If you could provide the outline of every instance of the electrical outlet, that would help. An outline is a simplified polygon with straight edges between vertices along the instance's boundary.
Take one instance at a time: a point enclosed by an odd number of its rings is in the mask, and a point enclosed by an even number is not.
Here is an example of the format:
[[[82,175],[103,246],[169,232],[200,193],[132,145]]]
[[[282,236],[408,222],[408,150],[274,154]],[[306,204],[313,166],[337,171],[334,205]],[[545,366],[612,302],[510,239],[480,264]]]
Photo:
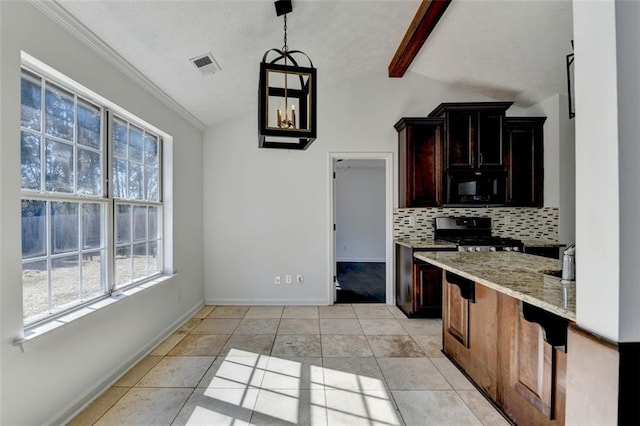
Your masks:
[[[416,217],[415,215],[412,215],[405,217],[403,220],[404,225],[413,227],[416,223]]]
[[[275,276],[274,280],[274,284],[276,285],[280,285],[281,283],[281,277],[279,276]]]
[[[292,284],[292,275],[290,274],[286,274],[285,277],[285,283],[288,284]]]
[[[302,274],[298,274],[296,277],[296,280],[297,284],[303,284],[304,280],[304,278]]]
[[[347,251],[347,245],[344,245],[342,251],[345,252]]]

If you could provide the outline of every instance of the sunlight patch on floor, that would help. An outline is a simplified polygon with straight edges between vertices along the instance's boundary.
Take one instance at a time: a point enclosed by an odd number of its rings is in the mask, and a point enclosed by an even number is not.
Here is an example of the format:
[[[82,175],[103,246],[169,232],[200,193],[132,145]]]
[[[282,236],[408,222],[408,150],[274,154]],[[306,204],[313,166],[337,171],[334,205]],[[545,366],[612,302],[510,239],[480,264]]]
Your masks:
[[[396,426],[401,424],[396,408],[382,380],[313,365],[306,366],[296,361],[231,349],[220,365],[214,376],[206,383],[205,396],[265,416],[270,419],[295,424],[303,423],[318,424],[374,424]],[[208,408],[196,406],[187,424],[200,424],[204,422],[229,425],[244,425],[248,423]]]

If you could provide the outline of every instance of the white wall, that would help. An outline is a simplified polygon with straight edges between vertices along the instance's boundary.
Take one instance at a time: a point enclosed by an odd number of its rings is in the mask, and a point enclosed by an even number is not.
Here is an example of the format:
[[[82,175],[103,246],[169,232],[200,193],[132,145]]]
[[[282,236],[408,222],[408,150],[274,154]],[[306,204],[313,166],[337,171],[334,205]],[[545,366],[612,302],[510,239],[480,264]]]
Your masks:
[[[544,205],[550,207],[558,207],[559,242],[570,244],[575,241],[575,131],[574,120],[569,119],[568,112],[568,98],[564,95],[556,94],[541,102],[528,108],[523,115],[530,116],[547,116],[544,126]]]
[[[331,67],[331,60],[313,57],[313,52],[308,52],[318,68],[318,139],[304,152],[258,148],[256,125],[258,107],[250,101],[246,115],[207,130],[203,147],[204,175],[204,212],[205,299],[210,303],[325,304],[329,301],[329,231],[332,221],[328,214],[330,176],[327,167],[328,152],[357,151],[397,152],[397,134],[392,125],[402,116],[425,116],[441,102],[481,101],[489,99],[409,72],[403,79],[389,79],[383,70],[330,86],[323,84],[321,77],[323,67]],[[305,274],[304,285],[273,285],[274,276],[288,274]],[[254,85],[257,81],[247,81],[246,84]]]
[[[619,333],[620,267],[620,218],[619,205],[618,96],[616,54],[615,1],[573,1],[575,49],[575,82],[576,104],[575,130],[576,148],[576,217],[577,321],[579,326],[614,341],[618,340]]]
[[[73,37],[27,2],[0,2],[0,184],[0,336],[2,407],[0,425],[29,425],[62,422],[139,356],[190,312],[203,303],[202,272],[202,205],[198,195],[202,193],[201,132],[184,121],[104,59]],[[20,151],[19,147],[20,79],[20,53],[21,49],[173,136],[173,164],[167,165],[174,175],[173,185],[165,190],[173,201],[173,264],[180,274],[162,284],[148,289],[51,332],[28,352],[24,353],[12,342],[22,334],[22,311],[20,235]]]
[[[335,180],[336,201],[336,260],[344,262],[385,262],[385,172],[383,160],[345,160],[335,165],[336,181]]]
[[[569,119],[568,112],[568,97],[565,95],[558,95],[559,99],[559,119],[560,123],[559,130],[559,214],[559,234],[560,242],[567,244],[575,243],[576,235],[576,208],[575,204],[576,184],[575,120]]]
[[[617,42],[618,94],[619,166],[620,198],[620,328],[619,340],[625,342],[640,342],[640,311],[637,304],[640,299],[640,249],[638,245],[640,238],[640,226],[638,222],[640,215],[640,136],[640,122],[638,114],[640,110],[640,53],[638,42],[640,38],[640,1],[617,1],[616,6],[616,34]]]

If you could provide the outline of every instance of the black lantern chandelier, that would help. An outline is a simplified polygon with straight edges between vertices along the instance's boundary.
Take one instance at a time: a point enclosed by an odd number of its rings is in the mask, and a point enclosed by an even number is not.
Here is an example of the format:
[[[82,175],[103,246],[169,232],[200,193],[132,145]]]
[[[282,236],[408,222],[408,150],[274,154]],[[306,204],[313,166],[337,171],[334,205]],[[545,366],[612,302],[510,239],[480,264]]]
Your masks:
[[[275,4],[277,16],[284,15],[284,44],[282,49],[271,49],[265,52],[260,67],[258,120],[259,128],[259,148],[291,149],[304,150],[316,139],[316,93],[317,89],[316,72],[310,59],[304,52],[297,50],[289,50],[287,43],[287,14],[293,10],[291,0],[277,0]],[[300,60],[308,61],[309,67],[304,67],[299,65]]]

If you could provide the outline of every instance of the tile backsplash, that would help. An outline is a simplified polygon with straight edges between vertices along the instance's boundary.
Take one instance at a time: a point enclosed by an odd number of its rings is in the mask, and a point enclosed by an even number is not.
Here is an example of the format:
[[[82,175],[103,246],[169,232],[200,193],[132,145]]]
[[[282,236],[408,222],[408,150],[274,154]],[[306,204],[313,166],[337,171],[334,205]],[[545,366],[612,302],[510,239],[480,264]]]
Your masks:
[[[403,208],[394,210],[394,238],[411,239],[429,239],[434,237],[434,218],[441,216],[461,216],[490,217],[492,221],[493,236],[508,237],[522,239],[534,239],[558,241],[558,208],[553,207],[533,208],[513,207],[509,208],[504,208]]]

